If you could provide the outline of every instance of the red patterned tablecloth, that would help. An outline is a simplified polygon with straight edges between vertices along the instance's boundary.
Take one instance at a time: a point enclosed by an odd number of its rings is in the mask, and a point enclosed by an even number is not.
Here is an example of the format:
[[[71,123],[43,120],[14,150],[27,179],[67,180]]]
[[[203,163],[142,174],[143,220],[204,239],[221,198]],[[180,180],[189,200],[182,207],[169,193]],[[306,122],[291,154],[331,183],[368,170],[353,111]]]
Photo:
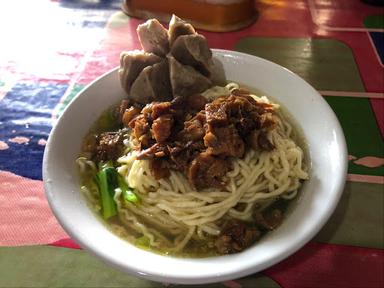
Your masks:
[[[121,1],[47,1],[0,1],[0,287],[142,287],[175,286],[147,281],[114,270],[79,248],[60,227],[50,210],[44,194],[41,171],[43,152],[49,132],[62,111],[74,96],[89,82],[119,64],[119,55],[122,50],[136,49],[140,47],[135,31],[141,20],[130,18],[120,11]],[[314,239],[291,257],[262,272],[242,279],[201,286],[208,287],[383,287],[384,255],[384,143],[384,12],[382,7],[369,6],[358,0],[327,1],[323,0],[255,0],[259,15],[258,21],[243,30],[227,33],[199,32],[206,36],[211,47],[241,51],[268,59],[286,67],[304,78],[322,94],[338,116],[346,135],[349,154],[348,180],[341,200],[335,212],[326,225]]]

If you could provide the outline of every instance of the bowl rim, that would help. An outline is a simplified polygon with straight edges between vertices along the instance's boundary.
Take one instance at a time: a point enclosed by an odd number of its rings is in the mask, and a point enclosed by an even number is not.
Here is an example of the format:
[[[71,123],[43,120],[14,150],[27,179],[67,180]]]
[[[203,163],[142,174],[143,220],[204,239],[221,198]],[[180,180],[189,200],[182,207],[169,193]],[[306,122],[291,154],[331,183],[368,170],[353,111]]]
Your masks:
[[[124,272],[132,273],[136,276],[148,279],[154,281],[160,281],[169,283],[186,284],[196,284],[211,283],[239,278],[260,271],[276,264],[294,253],[301,248],[316,235],[328,220],[334,211],[339,201],[343,191],[347,176],[348,160],[347,148],[344,133],[335,113],[321,95],[309,84],[299,76],[288,69],[282,66],[265,59],[252,55],[229,50],[216,49],[212,49],[214,56],[223,56],[227,55],[240,58],[246,61],[260,61],[284,71],[300,81],[309,88],[323,106],[334,125],[334,128],[338,137],[338,148],[341,152],[343,161],[340,165],[340,176],[335,183],[335,189],[331,203],[321,217],[319,222],[303,235],[290,246],[290,249],[286,249],[281,253],[275,256],[268,262],[258,264],[257,269],[252,265],[241,270],[233,269],[229,273],[223,274],[217,273],[209,273],[201,277],[189,277],[185,275],[174,274],[170,273],[166,274],[155,271],[137,271],[131,266],[123,266],[117,261],[101,251],[94,250],[94,246],[89,244],[83,236],[76,233],[68,222],[65,215],[61,214],[60,207],[52,196],[51,185],[48,184],[50,180],[50,172],[47,168],[51,160],[52,148],[52,140],[58,133],[58,124],[64,115],[76,104],[76,100],[80,98],[91,87],[109,75],[115,73],[118,68],[114,68],[100,76],[84,87],[82,91],[76,95],[66,107],[56,123],[52,128],[45,148],[43,160],[43,178],[45,193],[52,211],[60,224],[72,239],[73,239],[84,249],[110,265]],[[209,259],[227,257],[232,256],[221,256],[217,257],[201,258],[202,259]],[[188,257],[188,260],[195,261]],[[160,256],[168,258],[170,256]],[[184,258],[175,258],[181,260]]]

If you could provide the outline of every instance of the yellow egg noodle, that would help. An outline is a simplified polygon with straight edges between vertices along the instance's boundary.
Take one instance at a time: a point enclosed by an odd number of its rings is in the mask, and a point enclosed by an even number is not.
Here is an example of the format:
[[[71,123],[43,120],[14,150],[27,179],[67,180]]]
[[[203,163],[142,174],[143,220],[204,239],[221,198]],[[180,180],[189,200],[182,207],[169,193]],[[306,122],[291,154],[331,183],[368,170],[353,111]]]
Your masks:
[[[135,231],[145,236],[152,247],[161,247],[172,252],[180,251],[192,238],[201,239],[214,235],[220,235],[220,226],[215,223],[219,219],[225,216],[246,221],[251,221],[255,208],[261,209],[272,202],[278,197],[289,199],[295,198],[301,185],[301,181],[308,178],[307,170],[303,162],[304,154],[302,149],[292,139],[292,126],[278,113],[278,120],[276,128],[269,132],[268,137],[270,141],[276,148],[271,151],[256,151],[250,148],[243,159],[236,159],[232,161],[233,168],[226,176],[227,187],[225,191],[212,188],[197,192],[182,173],[171,170],[169,178],[156,180],[151,173],[148,160],[136,160],[137,151],[131,150],[117,160],[120,166],[116,169],[123,176],[130,187],[135,188],[141,200],[140,205],[124,202],[120,196],[121,191],[117,190],[114,197],[117,207],[119,220],[131,231]],[[224,95],[229,95],[231,90],[240,88],[236,83],[230,83],[225,87],[214,87],[202,94],[209,99]],[[91,204],[96,210],[100,209],[99,198],[97,187],[90,188],[83,186],[82,190]],[[84,158],[78,158],[80,170],[96,169],[95,163]],[[117,225],[112,224],[116,232],[127,238],[135,239],[125,229]],[[273,104],[278,111],[279,106],[269,102],[268,98],[251,95],[256,101]],[[242,202],[241,210],[235,207]],[[129,146],[129,140],[124,145]]]

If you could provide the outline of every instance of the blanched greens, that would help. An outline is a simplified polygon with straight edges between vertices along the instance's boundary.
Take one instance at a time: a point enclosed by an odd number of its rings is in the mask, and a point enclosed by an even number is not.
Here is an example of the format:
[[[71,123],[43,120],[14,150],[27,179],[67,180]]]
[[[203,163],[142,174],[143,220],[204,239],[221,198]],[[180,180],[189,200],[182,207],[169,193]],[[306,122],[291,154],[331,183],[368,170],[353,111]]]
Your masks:
[[[116,204],[114,200],[116,189],[120,189],[122,192],[122,196],[125,201],[137,204],[139,203],[139,197],[135,194],[133,189],[128,186],[124,179],[117,171],[113,166],[111,162],[108,162],[99,164],[99,170],[96,175],[95,179],[99,189],[102,209],[101,213],[104,219],[108,219],[118,214]]]

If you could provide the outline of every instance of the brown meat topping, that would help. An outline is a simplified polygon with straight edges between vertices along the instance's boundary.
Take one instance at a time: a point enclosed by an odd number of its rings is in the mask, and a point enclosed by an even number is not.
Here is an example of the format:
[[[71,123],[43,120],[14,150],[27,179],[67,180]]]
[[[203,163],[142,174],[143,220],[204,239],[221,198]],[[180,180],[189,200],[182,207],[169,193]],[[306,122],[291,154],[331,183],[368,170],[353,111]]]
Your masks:
[[[190,141],[185,144],[180,144],[183,142],[178,142],[174,147],[170,149],[170,157],[169,168],[176,170],[181,171],[186,174],[188,173],[188,169],[191,162],[199,155],[200,151],[204,150],[204,146],[201,140],[196,142]]]
[[[152,119],[155,119],[165,114],[171,114],[171,103],[169,102],[159,102],[161,103],[156,103],[151,106],[151,115]]]
[[[129,102],[128,100],[122,100],[119,106],[115,109],[114,114],[115,117],[118,121],[120,123],[122,122],[123,116],[126,110],[130,107]],[[133,108],[132,106],[131,108]]]
[[[96,143],[93,155],[94,160],[97,162],[109,160],[115,160],[121,155],[123,148],[123,142],[122,135],[117,132],[106,132],[100,134],[96,136]]]
[[[280,225],[283,220],[283,212],[279,209],[274,208],[276,209],[266,209],[268,210],[262,212],[258,212],[254,214],[254,218],[255,220],[257,225],[262,229],[268,230],[272,230],[276,228]]]
[[[133,136],[140,141],[141,147],[144,148],[149,147],[151,142],[150,126],[144,114],[140,114],[130,122],[129,121],[129,126],[134,129],[133,130]]]
[[[166,166],[166,162],[162,161],[160,160],[162,159],[153,159],[150,163],[150,168],[155,178],[155,179],[159,179],[167,177],[170,175],[169,169]]]
[[[226,225],[223,230],[220,236],[216,239],[215,244],[217,251],[221,254],[230,254],[239,252],[249,247],[254,243],[261,237],[261,233],[257,228],[253,227],[249,227],[243,221],[237,220],[233,220]]]
[[[245,146],[244,142],[239,135],[237,130],[233,124],[231,124],[226,127],[215,127],[206,133],[204,139],[204,143],[207,148],[207,151],[214,155],[220,155],[236,157],[241,158],[244,154],[245,150]]]
[[[197,114],[192,118],[184,122],[184,129],[178,133],[178,140],[184,141],[185,142],[192,141],[196,141],[203,140],[203,138],[206,132],[205,129],[205,114],[204,112],[200,112]]]
[[[131,120],[133,120],[136,116],[140,114],[141,110],[142,109],[132,106],[127,109],[125,109],[122,115],[122,116],[121,120],[124,125],[128,127]]]
[[[224,177],[230,168],[230,157],[242,158],[249,147],[260,150],[271,150],[275,148],[267,136],[269,131],[275,127],[275,117],[272,105],[257,102],[244,90],[236,90],[229,96],[222,96],[209,103],[206,98],[199,94],[195,94],[185,97],[177,97],[170,102],[153,102],[147,105],[138,113],[138,109],[132,107],[126,110],[123,116],[123,122],[125,126],[132,128],[132,135],[139,144],[136,149],[140,151],[137,159],[147,159],[151,161],[151,169],[154,176],[158,179],[169,175],[169,169],[177,170],[185,174],[191,184],[197,189],[201,189],[209,187],[217,187],[222,188],[226,185]]]
[[[265,133],[260,133],[262,130],[273,126],[272,123],[275,123],[274,115],[269,111],[270,107],[256,102],[251,96],[245,94],[244,90],[237,90],[238,95],[231,95],[228,97],[220,97],[205,106],[207,124],[207,132],[204,138],[204,142],[210,152],[215,155],[222,155],[236,157],[242,157],[245,152],[245,145],[250,142],[251,147],[255,149],[270,150],[274,148],[267,138]],[[263,138],[259,139],[261,135]]]
[[[146,159],[151,159],[160,158],[165,156],[169,154],[169,150],[167,146],[167,145],[157,143],[152,146],[148,148],[143,150],[138,154],[137,159],[141,160]]]
[[[259,135],[258,139],[257,140],[258,145],[259,149],[263,150],[270,151],[274,149],[274,146],[269,140],[266,133],[262,131]]]
[[[193,111],[197,111],[204,110],[204,108],[208,101],[205,97],[200,94],[194,94],[196,95],[192,95],[186,98],[186,104],[189,110]]]
[[[161,143],[165,142],[170,135],[173,124],[173,116],[170,114],[166,114],[160,116],[153,121],[152,126],[152,130],[153,138],[159,143]]]
[[[215,157],[208,152],[202,152],[193,160],[189,167],[187,176],[190,183],[192,183],[197,189],[205,187],[224,187],[226,183],[222,181],[223,176],[225,175],[228,170],[228,166],[225,160]]]

